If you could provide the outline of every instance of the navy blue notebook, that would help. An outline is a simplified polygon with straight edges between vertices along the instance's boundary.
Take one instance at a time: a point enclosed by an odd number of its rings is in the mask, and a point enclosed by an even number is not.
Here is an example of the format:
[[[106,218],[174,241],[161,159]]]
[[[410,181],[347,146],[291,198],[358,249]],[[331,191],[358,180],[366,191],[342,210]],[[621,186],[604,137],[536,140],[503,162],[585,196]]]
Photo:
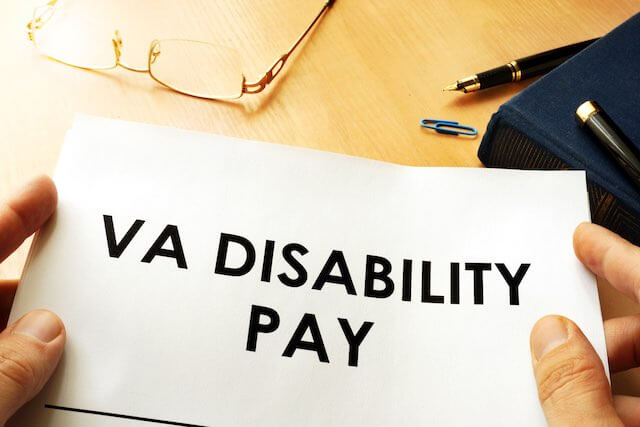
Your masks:
[[[488,167],[532,169],[586,169],[593,222],[606,226],[636,244],[640,244],[640,192],[597,141],[586,129],[578,126],[575,117],[576,108],[587,99],[595,100],[613,119],[634,144],[640,148],[640,14],[637,14],[508,101],[492,116],[478,152],[479,159]]]

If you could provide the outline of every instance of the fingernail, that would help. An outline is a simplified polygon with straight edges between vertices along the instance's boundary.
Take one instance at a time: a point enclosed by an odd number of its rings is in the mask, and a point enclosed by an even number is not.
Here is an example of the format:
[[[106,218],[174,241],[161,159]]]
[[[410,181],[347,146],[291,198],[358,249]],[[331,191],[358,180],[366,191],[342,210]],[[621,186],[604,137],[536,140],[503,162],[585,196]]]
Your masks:
[[[13,333],[30,336],[44,343],[50,342],[58,336],[59,336],[62,331],[62,325],[59,319],[52,313],[44,310],[38,310],[29,313],[19,320],[13,331]]]
[[[565,324],[559,316],[548,316],[538,321],[535,325],[531,335],[531,341],[534,355],[537,360],[541,359],[546,354],[553,349],[566,342],[568,338],[568,332]]]

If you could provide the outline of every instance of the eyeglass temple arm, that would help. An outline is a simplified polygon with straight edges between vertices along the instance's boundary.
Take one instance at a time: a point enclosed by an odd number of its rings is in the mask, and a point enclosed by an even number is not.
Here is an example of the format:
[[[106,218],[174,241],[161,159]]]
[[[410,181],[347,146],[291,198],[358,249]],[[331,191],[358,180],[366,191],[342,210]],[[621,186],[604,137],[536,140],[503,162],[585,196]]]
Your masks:
[[[263,91],[268,84],[277,76],[284,66],[288,58],[323,15],[323,13],[331,7],[336,0],[327,0],[322,8],[311,23],[292,45],[289,50],[278,58],[272,65],[262,76],[258,81],[251,83],[244,82],[242,92],[251,94]]]
[[[57,5],[58,0],[51,0],[45,4],[36,8],[35,11],[42,8],[42,12],[38,14],[34,13],[34,15],[31,20],[27,24],[27,34],[29,39],[35,44],[35,39],[34,35],[35,31],[43,27],[51,16],[45,14]],[[42,20],[44,16],[46,19]]]

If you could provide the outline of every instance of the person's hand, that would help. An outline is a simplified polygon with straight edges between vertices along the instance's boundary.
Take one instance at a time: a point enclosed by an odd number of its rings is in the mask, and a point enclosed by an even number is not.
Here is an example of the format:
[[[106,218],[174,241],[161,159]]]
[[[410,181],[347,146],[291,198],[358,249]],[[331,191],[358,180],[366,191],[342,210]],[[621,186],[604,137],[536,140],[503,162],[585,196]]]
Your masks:
[[[560,316],[545,316],[534,325],[530,339],[530,344],[539,397],[548,423],[552,426],[583,425],[640,425],[640,398],[620,395],[612,396],[602,363],[592,346],[577,326],[570,320]],[[640,249],[617,235],[596,224],[583,223],[574,232],[574,250],[582,263],[598,276],[604,278],[614,287],[640,303]],[[612,373],[640,366],[640,314],[605,321],[604,326],[609,363]]]
[[[10,416],[19,408],[38,393],[52,374],[62,354],[66,338],[64,326],[59,318],[51,312],[43,310],[38,310],[28,313],[0,333],[0,425],[4,425]],[[57,194],[53,182],[47,177],[41,177],[32,181],[5,204],[0,206],[0,263],[12,253],[24,240],[38,229],[54,212],[57,201]],[[0,281],[0,318],[6,323],[17,284],[17,281]]]

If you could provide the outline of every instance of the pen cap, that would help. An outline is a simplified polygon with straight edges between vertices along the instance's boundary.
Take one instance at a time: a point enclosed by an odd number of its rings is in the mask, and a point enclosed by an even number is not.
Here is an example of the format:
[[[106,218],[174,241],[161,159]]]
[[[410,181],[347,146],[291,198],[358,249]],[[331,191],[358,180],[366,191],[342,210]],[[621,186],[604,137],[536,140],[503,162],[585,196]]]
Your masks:
[[[592,115],[596,113],[602,111],[598,105],[595,101],[589,100],[579,106],[576,111],[576,119],[582,127]]]
[[[631,179],[638,189],[640,189],[640,154],[637,149],[629,139],[615,123],[595,101],[590,100],[581,104],[576,111],[576,119],[581,126],[587,126],[596,137],[600,143],[613,157],[618,164]]]

